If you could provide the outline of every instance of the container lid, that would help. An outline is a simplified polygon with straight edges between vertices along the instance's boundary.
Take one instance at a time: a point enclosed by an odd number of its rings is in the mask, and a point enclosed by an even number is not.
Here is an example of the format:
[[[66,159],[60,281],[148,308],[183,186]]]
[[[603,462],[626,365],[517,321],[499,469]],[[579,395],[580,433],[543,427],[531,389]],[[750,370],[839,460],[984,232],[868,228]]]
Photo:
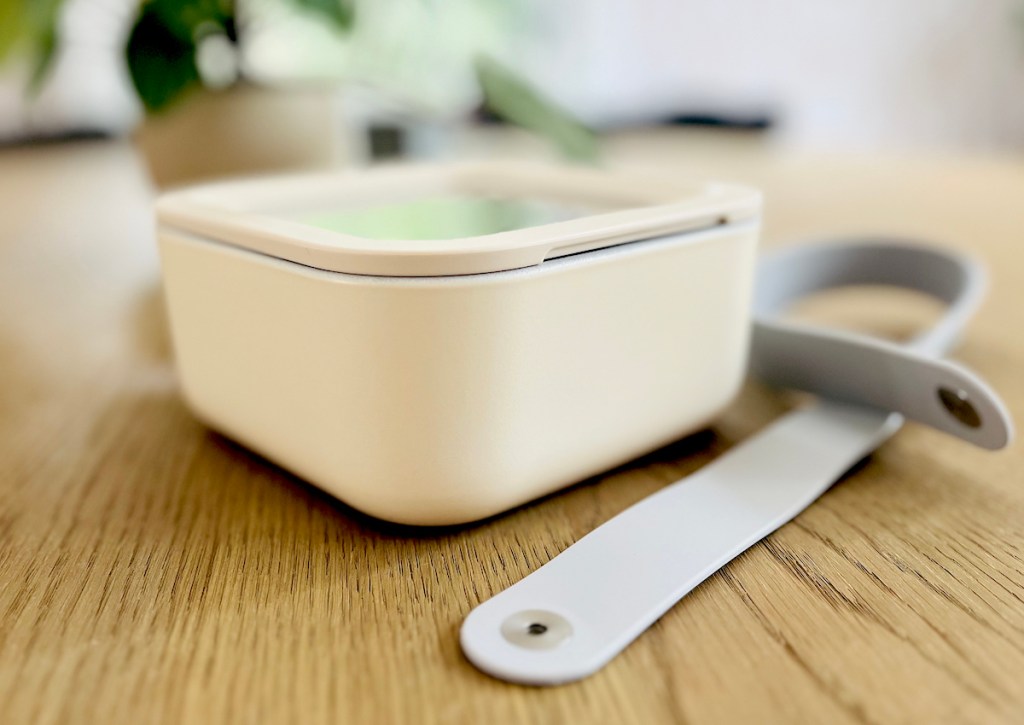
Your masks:
[[[493,162],[450,165],[395,165],[365,170],[269,177],[213,183],[171,192],[159,199],[156,215],[162,228],[174,229],[316,268],[347,273],[394,276],[432,276],[483,273],[533,266],[549,259],[657,236],[698,230],[759,217],[760,193],[750,188],[716,183],[694,184],[570,166]]]

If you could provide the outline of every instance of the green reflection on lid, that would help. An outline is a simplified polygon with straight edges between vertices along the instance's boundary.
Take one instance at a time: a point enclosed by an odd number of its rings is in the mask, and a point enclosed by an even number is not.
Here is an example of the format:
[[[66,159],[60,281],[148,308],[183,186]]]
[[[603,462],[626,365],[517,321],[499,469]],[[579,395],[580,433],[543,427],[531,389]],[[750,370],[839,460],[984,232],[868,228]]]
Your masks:
[[[380,240],[438,240],[487,235],[568,220],[600,210],[535,199],[515,198],[495,198],[464,196],[446,196],[364,207],[310,213],[295,217],[299,221],[308,225],[354,236]]]

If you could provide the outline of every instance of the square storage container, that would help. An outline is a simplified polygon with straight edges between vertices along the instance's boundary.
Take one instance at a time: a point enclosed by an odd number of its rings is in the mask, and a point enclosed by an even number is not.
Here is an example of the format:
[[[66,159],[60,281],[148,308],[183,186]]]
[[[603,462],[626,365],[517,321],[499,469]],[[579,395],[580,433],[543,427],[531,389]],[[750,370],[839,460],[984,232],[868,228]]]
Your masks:
[[[224,182],[169,193],[158,202],[159,244],[174,348],[184,397],[195,414],[212,427],[370,515],[395,522],[428,525],[461,523],[487,517],[601,472],[703,427],[730,402],[745,376],[751,292],[760,207],[757,191],[732,185],[679,183],[581,168],[500,163],[402,167]]]

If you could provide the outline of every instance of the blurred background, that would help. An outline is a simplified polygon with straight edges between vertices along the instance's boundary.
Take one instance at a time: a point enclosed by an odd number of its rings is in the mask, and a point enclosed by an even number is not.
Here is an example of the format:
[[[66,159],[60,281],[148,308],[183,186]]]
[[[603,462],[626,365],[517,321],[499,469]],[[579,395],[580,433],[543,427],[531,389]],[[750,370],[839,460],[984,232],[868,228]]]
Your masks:
[[[80,137],[132,137],[159,185],[248,171],[371,163],[377,159],[497,153],[507,136],[540,152],[593,161],[608,137],[704,128],[771,149],[900,153],[933,152],[995,154],[1024,149],[1024,10],[1019,0],[861,0],[855,3],[649,0],[209,0],[0,0],[0,143],[11,145]]]

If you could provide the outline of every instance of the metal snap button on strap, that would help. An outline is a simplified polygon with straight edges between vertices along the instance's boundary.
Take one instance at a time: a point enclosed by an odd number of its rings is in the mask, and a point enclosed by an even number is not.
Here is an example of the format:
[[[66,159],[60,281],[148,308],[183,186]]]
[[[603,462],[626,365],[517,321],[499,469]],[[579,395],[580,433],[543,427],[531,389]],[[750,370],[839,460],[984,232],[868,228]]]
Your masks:
[[[600,669],[688,592],[740,553],[796,516],[857,462],[894,434],[908,417],[990,450],[1005,446],[1012,436],[1012,422],[995,393],[975,375],[940,356],[952,347],[982,297],[985,279],[978,265],[951,252],[925,246],[877,242],[821,245],[789,249],[764,259],[759,267],[752,346],[752,372],[773,384],[805,390],[822,396],[817,404],[791,412],[696,473],[658,491],[597,528],[541,568],[473,610],[462,625],[461,644],[468,659],[486,673],[514,682],[548,685],[580,679]],[[911,288],[931,295],[949,305],[941,321],[907,345],[898,345],[865,336],[786,322],[779,315],[794,300],[823,289],[851,284],[883,284]]]
[[[572,635],[572,627],[564,617],[553,612],[538,610],[524,610],[511,615],[502,623],[501,632],[504,638],[513,645],[533,650],[548,650],[559,646]]]

